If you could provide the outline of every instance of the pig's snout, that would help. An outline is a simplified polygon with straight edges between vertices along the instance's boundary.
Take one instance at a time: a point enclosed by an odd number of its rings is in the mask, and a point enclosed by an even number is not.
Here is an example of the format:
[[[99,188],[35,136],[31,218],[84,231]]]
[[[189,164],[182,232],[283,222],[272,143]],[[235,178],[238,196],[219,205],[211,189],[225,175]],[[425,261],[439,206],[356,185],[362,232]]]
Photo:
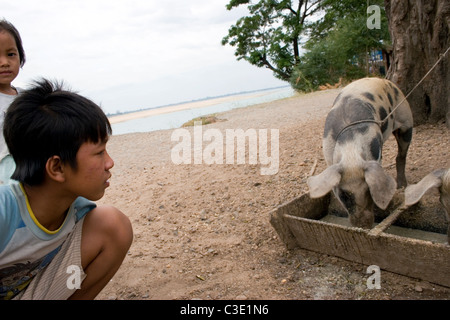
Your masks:
[[[354,212],[353,214],[349,214],[349,216],[350,222],[353,226],[365,229],[371,229],[374,223],[374,214],[372,210],[368,208],[363,209],[357,208]]]

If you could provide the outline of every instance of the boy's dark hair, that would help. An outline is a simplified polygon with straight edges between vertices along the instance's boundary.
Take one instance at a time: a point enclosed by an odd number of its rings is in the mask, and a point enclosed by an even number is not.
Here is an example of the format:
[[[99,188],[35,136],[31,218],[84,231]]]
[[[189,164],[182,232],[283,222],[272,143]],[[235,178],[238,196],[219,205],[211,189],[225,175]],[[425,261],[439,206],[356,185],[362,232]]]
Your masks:
[[[111,126],[108,119],[100,107],[90,100],[75,93],[63,89],[62,84],[43,79],[36,82],[34,87],[22,92],[9,107],[5,116],[3,132],[9,150],[16,164],[16,168],[11,178],[29,185],[38,185],[42,183],[45,176],[45,168],[47,160],[55,155],[60,156],[62,163],[68,163],[73,169],[77,169],[76,156],[81,145],[85,142],[96,143],[106,141],[112,132]]]
[[[25,53],[20,35],[17,29],[9,22],[3,19],[4,20],[0,20],[0,32],[4,31],[9,33],[15,40],[16,45],[19,53],[20,61],[20,65],[22,68],[25,63],[26,59]]]

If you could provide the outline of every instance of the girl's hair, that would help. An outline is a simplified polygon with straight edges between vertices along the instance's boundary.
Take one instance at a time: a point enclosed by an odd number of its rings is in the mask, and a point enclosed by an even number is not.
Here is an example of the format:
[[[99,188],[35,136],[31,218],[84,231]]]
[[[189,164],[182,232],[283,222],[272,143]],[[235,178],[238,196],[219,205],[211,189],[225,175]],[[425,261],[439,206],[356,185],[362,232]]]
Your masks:
[[[81,145],[86,142],[98,143],[107,141],[112,132],[111,126],[108,119],[100,107],[90,100],[75,93],[63,89],[63,85],[59,83],[53,83],[45,79],[35,82],[35,86],[22,92],[9,107],[5,116],[3,132],[9,150],[16,164],[16,168],[11,178],[29,185],[38,185],[43,182],[45,175],[45,167],[48,159],[55,155],[60,156],[62,163],[68,163],[73,169],[77,169],[76,155]]]
[[[17,29],[9,22],[3,19],[4,20],[0,20],[0,32],[4,31],[9,33],[15,40],[16,45],[19,53],[20,61],[20,65],[22,68],[25,63],[26,59],[25,53],[20,35]]]

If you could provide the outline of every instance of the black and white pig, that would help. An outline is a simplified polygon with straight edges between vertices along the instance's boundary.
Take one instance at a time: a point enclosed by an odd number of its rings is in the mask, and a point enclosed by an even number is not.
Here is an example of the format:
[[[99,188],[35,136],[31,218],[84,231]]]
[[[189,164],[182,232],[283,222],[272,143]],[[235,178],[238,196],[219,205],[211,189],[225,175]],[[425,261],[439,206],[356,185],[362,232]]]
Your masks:
[[[416,184],[410,185],[405,189],[405,205],[410,206],[418,202],[427,191],[433,189],[438,189],[440,194],[440,201],[446,211],[447,217],[449,223],[447,235],[448,235],[448,242],[450,245],[450,168],[446,169],[439,169],[432,172],[425,176],[421,181]]]
[[[407,152],[412,138],[413,126],[413,118],[409,105],[400,89],[392,81],[376,78],[365,78],[353,82],[344,88],[336,99],[326,119],[323,138],[323,150],[325,159],[328,166],[321,174],[309,178],[307,182],[311,199],[321,197],[332,190],[347,212],[352,225],[363,228],[371,228],[374,222],[373,203],[382,209],[386,209],[392,198],[397,187],[403,187],[407,184],[405,170]],[[385,173],[381,165],[383,143],[394,133],[398,146],[398,153],[396,158],[397,182],[391,177]]]

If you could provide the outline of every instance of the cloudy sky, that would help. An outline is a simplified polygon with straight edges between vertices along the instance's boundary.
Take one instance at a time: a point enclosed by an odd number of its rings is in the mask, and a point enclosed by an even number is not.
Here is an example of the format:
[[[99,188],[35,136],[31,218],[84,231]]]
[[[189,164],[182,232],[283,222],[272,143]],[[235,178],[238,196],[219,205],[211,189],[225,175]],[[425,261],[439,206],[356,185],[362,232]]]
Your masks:
[[[21,34],[28,60],[13,85],[26,88],[32,80],[43,77],[65,81],[70,87],[101,105],[106,113],[134,110],[224,94],[275,87],[287,84],[274,78],[271,71],[257,68],[244,61],[236,61],[233,47],[221,45],[221,40],[227,33],[230,26],[246,13],[245,7],[228,11],[225,7],[229,0],[58,0],[15,0],[2,2],[0,16],[14,24]]]

